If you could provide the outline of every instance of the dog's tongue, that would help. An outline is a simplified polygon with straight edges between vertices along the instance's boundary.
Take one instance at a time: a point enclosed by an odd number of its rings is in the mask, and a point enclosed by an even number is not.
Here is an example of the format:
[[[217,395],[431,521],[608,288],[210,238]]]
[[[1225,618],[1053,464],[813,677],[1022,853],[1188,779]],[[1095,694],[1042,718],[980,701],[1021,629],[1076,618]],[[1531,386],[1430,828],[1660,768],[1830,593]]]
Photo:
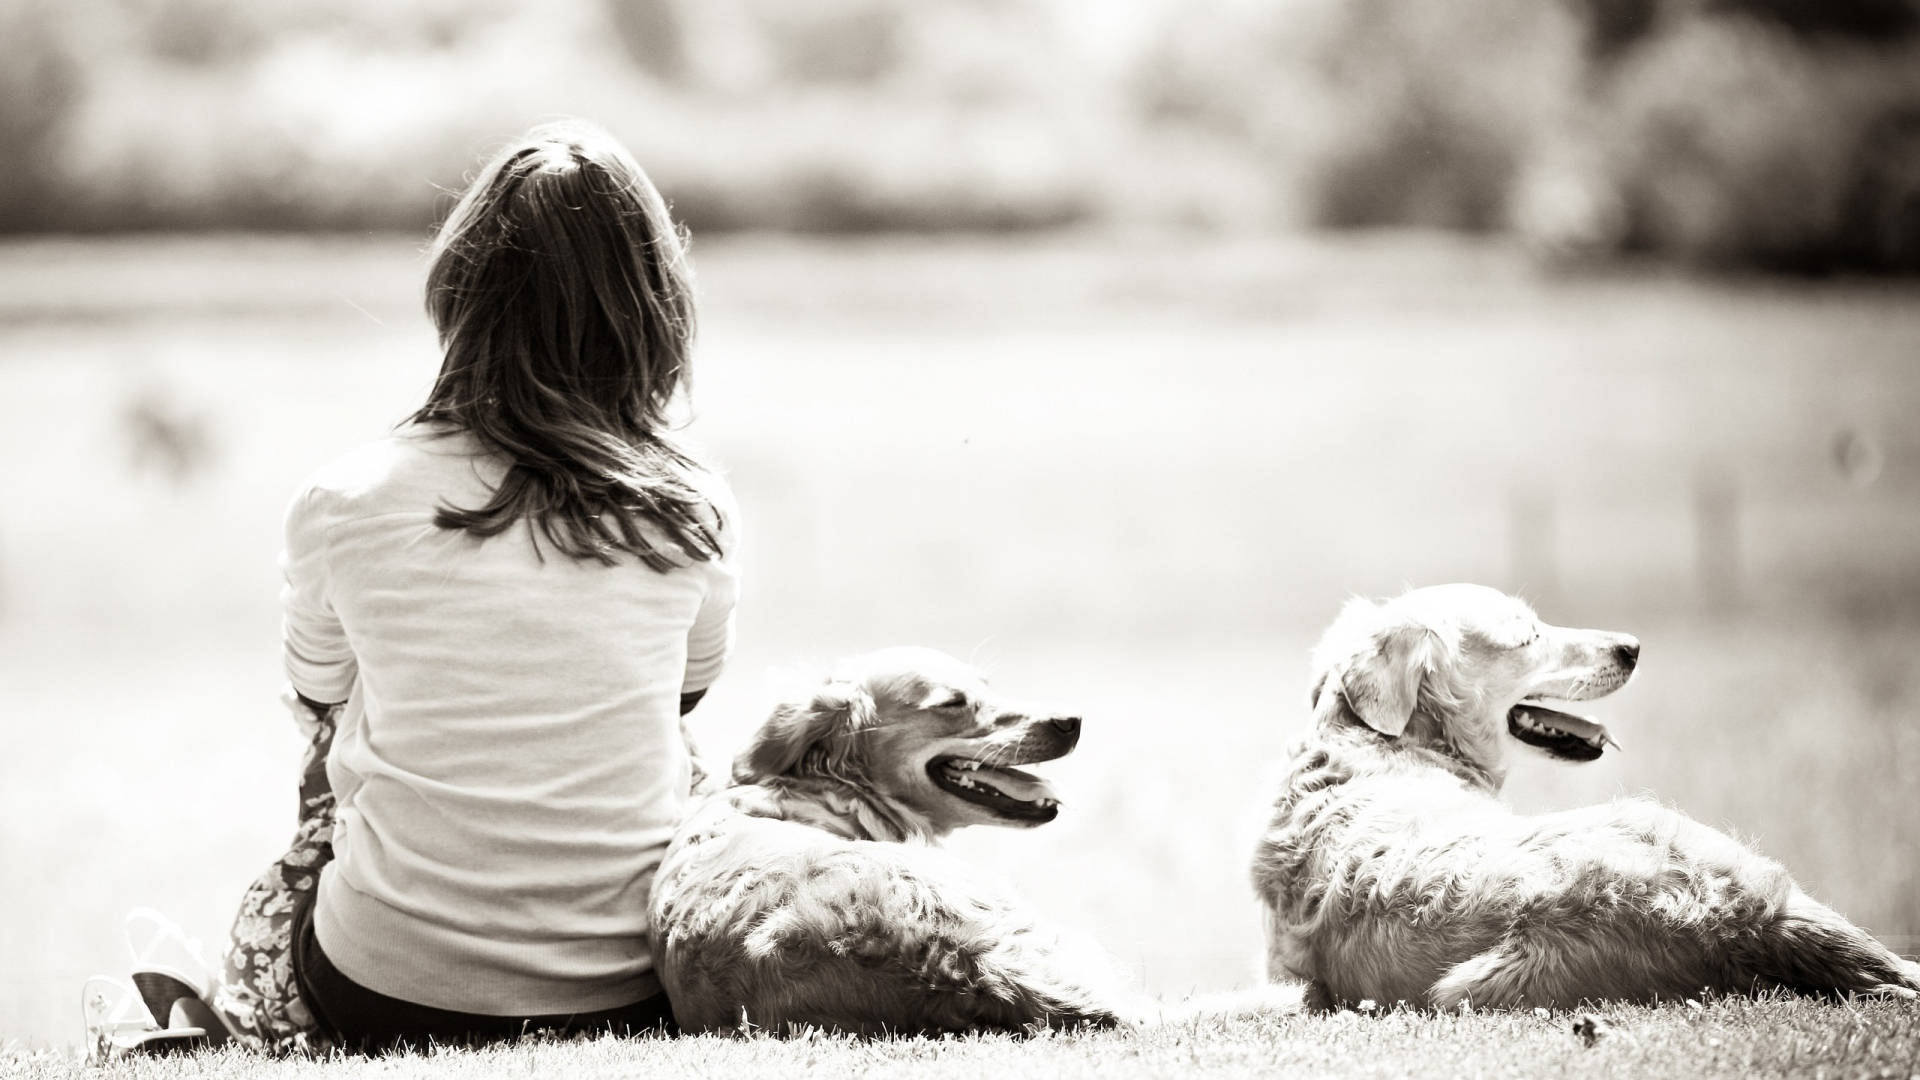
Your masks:
[[[1620,750],[1619,745],[1604,726],[1592,720],[1548,707],[1536,700],[1528,700],[1520,703],[1517,709],[1529,714],[1532,722],[1570,734],[1597,747],[1608,745]]]
[[[1056,799],[1053,791],[1045,781],[1033,775],[1013,768],[996,766],[982,766],[968,774],[977,782],[988,785],[1007,797],[1024,802],[1032,802],[1042,799]]]

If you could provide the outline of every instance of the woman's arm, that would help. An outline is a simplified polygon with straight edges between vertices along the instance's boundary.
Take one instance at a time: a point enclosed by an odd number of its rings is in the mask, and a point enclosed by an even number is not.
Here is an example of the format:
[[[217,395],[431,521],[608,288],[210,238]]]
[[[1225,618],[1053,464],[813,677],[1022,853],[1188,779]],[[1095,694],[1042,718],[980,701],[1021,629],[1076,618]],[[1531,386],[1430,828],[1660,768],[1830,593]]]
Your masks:
[[[691,792],[696,796],[717,789],[725,771],[714,771],[701,755],[684,718],[704,698],[708,687],[718,676],[732,644],[734,577],[730,567],[715,566],[715,581],[689,635],[687,668],[683,678],[680,700],[681,730],[692,768]]]
[[[691,793],[697,797],[718,789],[725,775],[725,770],[715,771],[699,751],[685,718],[704,697],[707,691],[706,685],[688,688],[696,676],[709,684],[717,675],[731,644],[732,632],[731,602],[718,632],[709,626],[705,631],[712,636],[708,648],[710,652],[704,657],[698,657],[694,651],[703,629],[698,623],[690,636],[688,669],[680,699],[680,728],[691,765]],[[707,614],[703,607],[702,616]]]
[[[707,564],[708,589],[688,635],[687,661],[680,700],[681,730],[692,768],[691,792],[698,797],[720,788],[727,771],[714,771],[699,752],[684,717],[696,707],[718,676],[732,647],[734,627],[734,610],[738,592],[737,557],[737,513],[733,510],[730,496],[723,492],[724,497],[716,506],[724,539],[723,555]]]
[[[719,788],[720,775],[713,770],[695,742],[688,724],[684,718],[705,692],[697,691],[682,696],[680,729],[690,763],[690,793],[696,796],[707,794]]]
[[[734,608],[737,591],[737,575],[730,564],[716,560],[708,564],[710,579],[707,593],[696,619],[688,634],[686,667],[682,683],[682,713],[689,711],[700,695],[716,681],[730,652],[734,633]]]
[[[326,545],[326,523],[320,504],[321,492],[310,488],[291,501],[285,521],[285,546],[281,560],[284,582],[282,592],[284,661],[291,686],[301,703],[318,714],[348,697],[358,668],[342,626],[330,603]]]

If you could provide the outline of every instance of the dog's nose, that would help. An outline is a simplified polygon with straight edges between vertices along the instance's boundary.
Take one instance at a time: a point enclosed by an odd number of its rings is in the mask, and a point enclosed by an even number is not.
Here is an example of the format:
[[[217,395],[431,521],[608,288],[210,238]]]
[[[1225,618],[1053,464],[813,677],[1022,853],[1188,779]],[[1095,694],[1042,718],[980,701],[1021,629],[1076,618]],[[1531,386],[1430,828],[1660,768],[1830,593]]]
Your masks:
[[[1615,646],[1615,654],[1619,664],[1630,671],[1636,666],[1638,657],[1640,653],[1640,643],[1635,639],[1629,639],[1624,643]]]
[[[1077,717],[1053,717],[1048,722],[1064,736],[1075,736],[1079,733],[1081,725],[1081,719]]]

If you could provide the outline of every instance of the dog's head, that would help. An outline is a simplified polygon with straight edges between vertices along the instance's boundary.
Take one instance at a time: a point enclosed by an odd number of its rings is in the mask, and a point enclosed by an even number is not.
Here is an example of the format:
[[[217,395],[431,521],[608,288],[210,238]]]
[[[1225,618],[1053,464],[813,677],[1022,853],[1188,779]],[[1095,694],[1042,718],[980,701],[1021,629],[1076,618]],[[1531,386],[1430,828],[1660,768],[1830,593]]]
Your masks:
[[[1076,747],[1082,723],[1078,717],[1024,706],[995,694],[975,669],[930,648],[887,649],[849,661],[806,699],[778,705],[733,766],[733,780],[740,784],[760,783],[780,777],[833,779],[860,789],[867,797],[885,801],[894,811],[916,816],[935,836],[968,824],[1034,826],[1055,819],[1059,800],[1044,780],[1013,767],[1060,758]]]
[[[1597,759],[1614,740],[1600,723],[1546,706],[1541,699],[1586,700],[1608,695],[1626,683],[1637,665],[1639,642],[1628,634],[1558,627],[1542,622],[1524,602],[1484,586],[1457,584],[1416,589],[1389,601],[1351,600],[1315,649],[1312,699],[1320,723],[1361,723],[1388,738],[1411,740],[1462,756],[1498,782],[1503,775],[1507,736],[1559,760],[1581,762]]]

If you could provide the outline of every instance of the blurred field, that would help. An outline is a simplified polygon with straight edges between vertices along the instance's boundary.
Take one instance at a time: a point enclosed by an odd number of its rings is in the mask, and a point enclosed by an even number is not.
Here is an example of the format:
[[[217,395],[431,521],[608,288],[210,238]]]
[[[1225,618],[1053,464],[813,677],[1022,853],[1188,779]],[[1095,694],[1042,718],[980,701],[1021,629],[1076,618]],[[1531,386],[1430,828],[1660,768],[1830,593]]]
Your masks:
[[[1070,804],[1058,823],[1030,833],[977,832],[956,842],[1060,919],[1087,927],[1153,992],[1229,988],[1250,978],[1259,935],[1243,872],[1267,774],[1304,714],[1305,649],[1345,596],[1460,578],[1523,590],[1552,621],[1636,631],[1646,643],[1642,675],[1600,710],[1628,751],[1579,770],[1522,761],[1511,796],[1539,809],[1643,790],[1754,839],[1820,897],[1913,953],[1920,913],[1920,427],[1920,290],[1910,284],[1709,282],[1648,272],[1542,278],[1504,249],[1392,233],[1362,240],[1219,242],[1141,236],[823,243],[745,237],[698,245],[705,320],[692,433],[729,467],[750,531],[738,656],[696,719],[714,750],[728,751],[764,710],[787,670],[874,645],[916,641],[975,658],[1008,690],[1077,704],[1090,719],[1083,749],[1055,770]],[[437,366],[407,238],[21,241],[0,248],[0,868],[0,1038],[75,1041],[79,980],[124,967],[117,920],[134,904],[160,906],[210,942],[221,938],[240,889],[289,835],[296,742],[277,706],[277,553],[281,506],[305,471],[407,413]]]

